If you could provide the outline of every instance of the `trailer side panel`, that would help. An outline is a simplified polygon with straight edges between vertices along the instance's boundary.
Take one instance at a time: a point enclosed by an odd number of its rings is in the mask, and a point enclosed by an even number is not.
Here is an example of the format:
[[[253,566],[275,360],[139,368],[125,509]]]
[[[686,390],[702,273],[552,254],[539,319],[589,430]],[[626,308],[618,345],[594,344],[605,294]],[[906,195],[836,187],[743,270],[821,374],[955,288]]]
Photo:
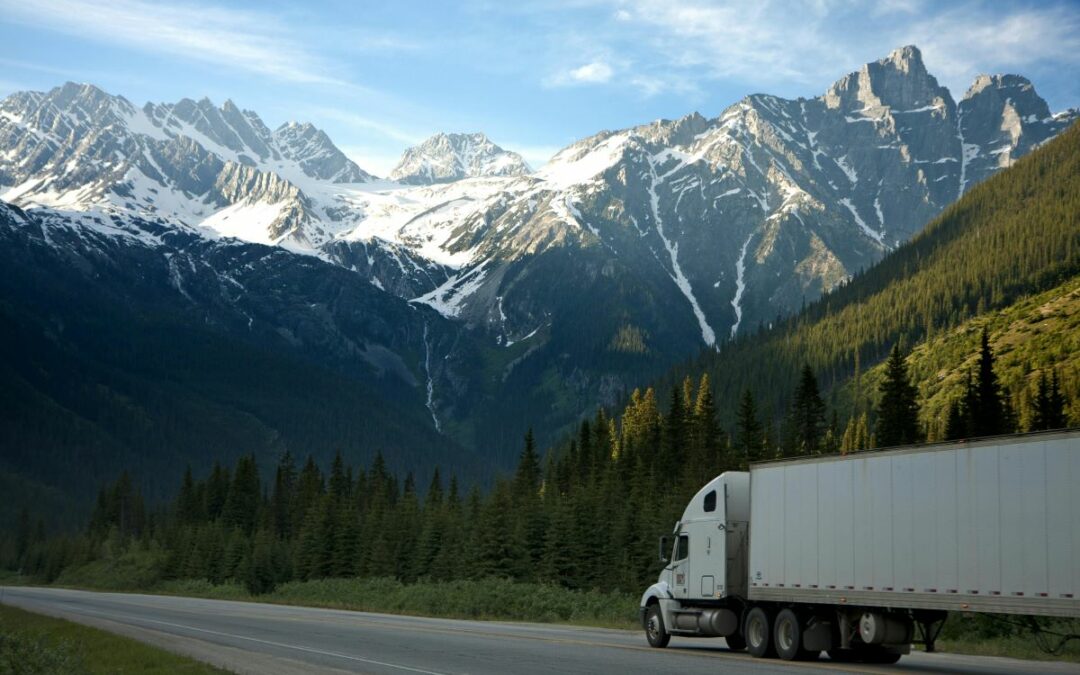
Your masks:
[[[972,442],[760,464],[751,466],[750,599],[767,600],[1080,616],[1080,440],[1079,431]]]

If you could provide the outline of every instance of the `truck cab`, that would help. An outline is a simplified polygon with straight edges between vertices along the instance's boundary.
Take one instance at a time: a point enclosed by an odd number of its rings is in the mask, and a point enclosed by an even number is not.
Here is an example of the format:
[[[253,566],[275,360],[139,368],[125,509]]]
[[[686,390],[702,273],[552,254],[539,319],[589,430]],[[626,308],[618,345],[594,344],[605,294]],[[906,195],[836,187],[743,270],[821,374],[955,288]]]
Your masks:
[[[649,642],[655,646],[663,646],[672,634],[690,637],[726,637],[733,648],[741,648],[740,621],[743,600],[746,596],[750,491],[749,473],[744,472],[725,472],[708,483],[691,499],[671,536],[660,538],[660,557],[666,564],[657,582],[648,588],[641,598],[641,617]]]

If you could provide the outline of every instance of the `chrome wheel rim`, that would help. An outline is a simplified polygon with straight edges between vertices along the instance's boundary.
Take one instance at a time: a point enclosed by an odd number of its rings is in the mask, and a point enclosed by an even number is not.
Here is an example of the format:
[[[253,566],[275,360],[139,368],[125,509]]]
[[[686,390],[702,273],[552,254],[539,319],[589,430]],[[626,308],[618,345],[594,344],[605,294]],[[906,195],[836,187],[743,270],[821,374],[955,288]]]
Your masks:
[[[648,634],[651,641],[655,641],[659,639],[661,630],[659,618],[655,613],[649,618],[648,625]]]
[[[794,642],[794,626],[790,620],[782,620],[778,628],[777,637],[777,642],[781,650],[785,652],[789,652]]]
[[[756,647],[762,645],[765,639],[765,634],[764,624],[759,617],[754,617],[750,622],[748,637],[751,643]]]

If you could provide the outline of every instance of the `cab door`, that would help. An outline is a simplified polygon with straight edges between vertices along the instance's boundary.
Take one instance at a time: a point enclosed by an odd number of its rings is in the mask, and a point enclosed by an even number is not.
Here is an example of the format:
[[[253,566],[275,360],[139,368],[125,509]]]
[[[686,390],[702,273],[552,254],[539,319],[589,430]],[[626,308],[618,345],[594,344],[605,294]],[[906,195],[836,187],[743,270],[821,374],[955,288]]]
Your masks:
[[[671,564],[672,576],[672,591],[675,597],[684,599],[688,597],[689,581],[690,577],[689,534],[681,533],[676,537]]]

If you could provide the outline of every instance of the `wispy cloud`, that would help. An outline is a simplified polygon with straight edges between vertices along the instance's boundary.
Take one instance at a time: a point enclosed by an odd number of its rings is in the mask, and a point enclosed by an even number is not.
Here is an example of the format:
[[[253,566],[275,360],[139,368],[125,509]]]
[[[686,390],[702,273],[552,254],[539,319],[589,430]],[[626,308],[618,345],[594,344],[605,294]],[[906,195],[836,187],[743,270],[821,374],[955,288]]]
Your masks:
[[[411,145],[419,144],[427,137],[423,134],[404,129],[398,126],[339,109],[326,107],[311,107],[300,110],[303,116],[315,119],[329,119],[356,130],[364,132],[373,132],[383,137]]]
[[[314,84],[350,85],[336,73],[337,68],[291,36],[287,26],[268,14],[197,4],[174,4],[145,2],[138,0],[114,0],[104,3],[87,0],[0,0],[0,8],[6,21],[16,21],[52,29],[76,36],[144,51],[248,72],[286,82]]]
[[[594,60],[582,65],[561,70],[543,80],[544,87],[563,87],[606,83],[610,81],[615,72],[613,67],[606,60]]]
[[[1050,5],[1032,7],[1004,13],[987,6],[967,6],[922,19],[905,28],[903,40],[921,45],[928,66],[939,75],[955,94],[961,94],[976,74],[987,72],[1020,72],[1042,63],[1052,63],[1071,67],[1080,72],[1080,8],[1076,5]]]
[[[623,80],[650,95],[662,90],[690,93],[718,80],[747,82],[756,87],[806,91],[809,86],[820,87],[867,60],[886,55],[892,48],[914,43],[922,47],[929,67],[952,88],[965,87],[974,75],[987,70],[1016,70],[1042,63],[1080,66],[1080,7],[1074,2],[1051,1],[1034,4],[1014,4],[977,0],[945,5],[919,0],[761,0],[753,4],[731,0],[609,0],[610,28],[598,31],[592,49],[605,51],[613,59],[634,55],[634,75]]]

